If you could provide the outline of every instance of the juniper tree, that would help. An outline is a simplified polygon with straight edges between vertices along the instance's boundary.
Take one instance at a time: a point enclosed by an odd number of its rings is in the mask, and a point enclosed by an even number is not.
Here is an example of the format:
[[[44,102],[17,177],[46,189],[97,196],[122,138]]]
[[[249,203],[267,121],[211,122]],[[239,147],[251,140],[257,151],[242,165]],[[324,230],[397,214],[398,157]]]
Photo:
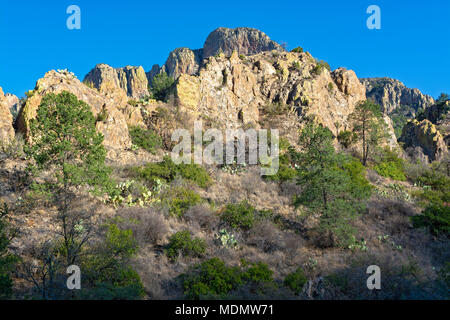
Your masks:
[[[95,125],[96,121],[91,111],[91,107],[69,92],[63,92],[57,95],[49,94],[44,97],[38,108],[36,118],[30,121],[30,130],[31,146],[27,149],[34,162],[31,171],[37,174],[44,169],[53,173],[53,179],[47,179],[44,185],[47,190],[52,193],[52,199],[58,208],[58,219],[61,224],[61,234],[63,238],[63,254],[66,258],[67,266],[75,263],[82,248],[89,236],[89,229],[85,222],[88,213],[71,209],[71,202],[75,197],[74,188],[81,186],[92,186],[91,191],[98,191],[100,187],[108,185],[110,171],[105,164],[106,150],[102,144],[103,140],[102,134],[98,133]]]
[[[319,218],[318,230],[326,241],[323,245],[330,245],[345,246],[349,244],[354,233],[352,222],[364,205],[363,201],[370,193],[370,188],[363,175],[364,168],[360,163],[343,154],[335,152],[333,145],[333,135],[329,129],[311,122],[304,127],[299,138],[299,145],[302,151],[298,152],[291,149],[292,157],[296,163],[297,177],[297,183],[302,186],[302,190],[295,200],[295,206],[304,205],[310,214],[317,214]]]

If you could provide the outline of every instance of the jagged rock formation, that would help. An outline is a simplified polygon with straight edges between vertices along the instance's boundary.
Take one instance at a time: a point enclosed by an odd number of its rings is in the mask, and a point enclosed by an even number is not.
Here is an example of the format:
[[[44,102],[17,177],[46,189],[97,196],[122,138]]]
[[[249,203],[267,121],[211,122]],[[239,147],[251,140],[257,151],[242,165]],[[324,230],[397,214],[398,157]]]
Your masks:
[[[412,153],[422,152],[430,161],[441,160],[448,151],[442,135],[433,123],[426,119],[419,122],[419,121],[415,119],[408,122],[403,129],[401,136],[398,141],[404,143],[404,149]]]
[[[98,89],[102,92],[113,91],[120,88],[128,97],[139,99],[149,95],[148,88],[148,82],[146,74],[144,70],[140,65],[139,67],[129,66],[115,69],[108,65],[104,64],[98,64],[95,68],[90,71],[85,77],[83,81],[84,82]]]
[[[7,144],[14,136],[13,117],[10,111],[11,106],[11,102],[9,98],[5,96],[1,87],[0,88],[0,148],[3,144]]]
[[[309,53],[300,53],[280,52],[275,50],[246,57],[239,57],[236,51],[229,58],[223,54],[209,57],[197,75],[182,75],[178,78],[174,92],[171,98],[181,109],[194,116],[208,119],[218,127],[236,128],[246,124],[258,124],[260,112],[274,104],[288,105],[296,110],[298,114],[315,118],[335,132],[337,122],[342,129],[347,123],[347,117],[354,109],[357,102],[365,99],[365,88],[359,81],[354,72],[350,70],[340,69],[330,72],[324,68],[318,74],[314,71],[317,64]]]
[[[253,55],[265,51],[270,51],[274,50],[281,51],[285,50],[278,44],[270,39],[266,34],[259,30],[251,28],[239,28],[231,29],[222,27],[215,30],[209,34],[204,44],[203,51],[203,58],[205,59],[222,52],[227,56],[230,56],[234,50],[239,54],[248,55]]]
[[[397,108],[401,106],[409,106],[416,110],[421,109],[425,109],[435,103],[434,99],[430,96],[422,94],[418,89],[407,88],[403,83],[397,80],[385,77],[383,78],[361,78],[360,81],[365,85],[367,98],[373,99],[377,103],[380,105],[385,113],[389,114]]]
[[[212,56],[222,53],[229,57],[235,50],[238,54],[247,55],[251,55],[266,51],[276,50],[281,51],[285,51],[280,45],[273,41],[263,32],[252,28],[238,28],[234,29],[224,28],[218,28],[209,34],[202,49],[192,50],[188,48],[178,48],[171,52],[165,64],[161,67],[155,64],[147,74],[150,83],[154,76],[162,72],[166,72],[170,76],[176,79],[182,74],[192,75],[197,73],[202,65],[204,60]]]
[[[35,88],[29,95],[19,115],[17,122],[18,130],[28,138],[29,128],[29,121],[36,116],[36,112],[43,96],[50,93],[58,94],[63,91],[67,91],[75,95],[79,99],[85,102],[91,106],[94,117],[101,113],[105,119],[96,122],[96,127],[104,136],[104,145],[109,149],[121,149],[131,147],[131,141],[128,133],[128,129],[125,116],[119,109],[126,107],[126,96],[114,93],[115,92],[104,93],[97,90],[93,89],[82,83],[72,74],[66,71],[55,71],[53,70],[46,73],[44,77],[38,80]],[[108,83],[101,81],[102,89],[106,89],[102,87]]]
[[[10,110],[13,115],[18,113],[18,112],[20,108],[20,101],[18,97],[12,94],[8,93],[4,95],[6,96],[5,97],[6,103]]]

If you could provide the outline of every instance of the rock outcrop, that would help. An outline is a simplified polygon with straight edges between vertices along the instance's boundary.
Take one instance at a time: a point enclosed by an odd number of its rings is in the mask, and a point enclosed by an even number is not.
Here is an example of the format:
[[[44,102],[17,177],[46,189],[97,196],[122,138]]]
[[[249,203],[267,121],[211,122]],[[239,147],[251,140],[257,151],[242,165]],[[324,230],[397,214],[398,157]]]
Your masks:
[[[251,28],[239,28],[231,29],[222,27],[215,30],[209,34],[204,44],[203,51],[203,59],[205,59],[220,53],[224,53],[226,56],[230,56],[235,50],[238,54],[249,55],[253,55],[265,51],[270,51],[274,50],[283,51],[285,50],[278,44],[270,39],[266,34],[259,30]]]
[[[178,48],[172,51],[163,66],[155,65],[152,68],[147,74],[148,81],[151,83],[153,77],[160,73],[164,72],[176,79],[182,74],[192,75],[197,74],[203,64],[204,60],[216,55],[222,53],[229,57],[235,50],[238,54],[247,55],[253,55],[265,51],[270,51],[274,50],[281,51],[285,51],[280,45],[273,41],[265,34],[257,29],[247,28],[238,28],[234,29],[224,28],[218,28],[209,34],[202,49],[192,50],[188,48]]]
[[[426,119],[419,122],[419,121],[415,119],[410,121],[404,126],[401,136],[398,141],[404,143],[405,150],[412,150],[416,153],[419,151],[428,157],[429,161],[441,160],[448,151],[446,144],[442,135],[433,123]],[[420,150],[416,149],[420,148]]]
[[[385,77],[383,78],[361,78],[360,81],[365,85],[367,98],[372,99],[381,106],[384,112],[388,114],[390,113],[400,106],[409,106],[416,110],[420,109],[425,109],[435,103],[434,99],[430,96],[422,94],[418,89],[407,88],[403,83],[397,80]]]
[[[28,138],[29,128],[29,121],[36,116],[36,112],[43,96],[50,93],[58,94],[63,91],[67,91],[75,95],[79,99],[85,102],[91,106],[94,117],[102,112],[104,120],[97,121],[96,126],[99,132],[104,135],[104,145],[109,149],[123,149],[131,146],[131,142],[128,131],[125,115],[119,110],[126,107],[126,99],[120,98],[112,92],[104,93],[89,87],[85,84],[81,83],[73,74],[66,71],[55,71],[53,70],[46,73],[44,77],[38,80],[35,89],[28,94],[28,98],[19,115],[17,122],[18,130]],[[100,82],[102,90],[106,90],[108,82]]]
[[[11,105],[9,99],[5,96],[1,87],[0,88],[0,148],[4,144],[8,144],[11,139],[13,139],[14,135],[13,121],[13,117],[10,111]]]
[[[144,70],[140,65],[139,67],[129,66],[115,69],[108,65],[104,64],[97,64],[85,77],[83,81],[87,84],[96,88],[102,92],[115,91],[118,89],[122,90],[126,96],[136,99],[139,99],[149,95],[148,88],[148,82],[146,74]]]
[[[347,117],[354,109],[357,102],[365,99],[365,88],[359,81],[354,72],[350,70],[340,69],[330,72],[324,68],[318,73],[314,71],[317,63],[309,53],[302,53],[280,52],[275,50],[270,52],[263,52],[252,56],[240,57],[236,51],[229,58],[223,54],[211,56],[200,70],[198,75],[181,75],[175,84],[176,88],[171,98],[181,109],[196,117],[209,120],[217,127],[237,128],[249,124],[257,125],[260,118],[260,112],[264,113],[274,105],[285,106],[286,113],[288,109],[296,110],[299,115],[305,117],[313,117],[336,133],[336,125],[342,128],[347,125]]]

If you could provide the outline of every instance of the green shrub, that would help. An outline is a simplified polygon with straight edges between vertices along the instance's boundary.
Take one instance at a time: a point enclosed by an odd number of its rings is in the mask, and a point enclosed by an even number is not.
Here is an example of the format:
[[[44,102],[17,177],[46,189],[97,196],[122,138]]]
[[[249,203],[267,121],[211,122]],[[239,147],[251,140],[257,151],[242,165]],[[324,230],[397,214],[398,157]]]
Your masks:
[[[243,284],[240,268],[238,267],[227,267],[224,262],[218,258],[213,258],[200,264],[193,266],[189,272],[182,275],[183,283],[185,294],[188,299],[213,298],[225,298],[229,292]]]
[[[331,69],[328,63],[322,60],[318,61],[316,61],[316,65],[313,69],[312,72],[317,75],[320,75],[324,69],[327,69],[329,72]]]
[[[186,187],[175,187],[168,190],[163,196],[162,203],[168,207],[169,213],[173,215],[178,217],[182,217],[187,210],[191,207],[201,202],[201,197],[194,191]]]
[[[149,163],[143,167],[135,168],[134,170],[140,178],[144,179],[152,183],[154,183],[156,179],[161,179],[168,183],[174,180],[177,175],[178,174],[184,178],[195,183],[199,186],[204,188],[211,184],[211,178],[204,168],[196,164],[186,164],[182,163],[177,165],[172,161],[170,157],[166,156],[161,163]]]
[[[297,47],[293,49],[292,48],[291,52],[298,53],[302,53],[304,51],[302,47]]]
[[[402,165],[398,162],[390,161],[386,161],[388,162],[382,162],[376,165],[375,164],[374,170],[379,174],[384,177],[386,177],[399,181],[405,181],[406,177],[404,173]]]
[[[296,175],[296,170],[290,166],[290,162],[289,157],[287,154],[283,154],[279,156],[279,167],[277,173],[273,175],[264,176],[265,179],[273,181],[280,181],[280,182],[292,180]]]
[[[139,101],[138,101],[134,99],[130,99],[129,101],[128,99],[128,104],[134,107],[137,107],[139,105]]]
[[[404,169],[404,160],[399,157],[392,151],[388,149],[384,149],[382,156],[382,161],[374,166],[375,171],[382,176],[396,180],[401,181],[405,181],[406,177]]]
[[[426,208],[421,215],[413,216],[412,219],[414,227],[420,228],[423,227],[428,228],[432,234],[437,235],[443,235],[450,236],[450,207],[446,205],[433,204]]]
[[[80,299],[139,299],[145,294],[143,285],[138,274],[130,265],[130,260],[138,252],[138,246],[131,230],[122,230],[116,224],[112,223],[108,225],[105,239],[96,250],[86,256],[82,267],[85,285],[79,294]]]
[[[199,238],[192,238],[190,232],[187,230],[183,231],[180,231],[171,236],[169,240],[169,244],[167,249],[167,253],[168,257],[172,260],[176,260],[180,253],[184,256],[195,256],[199,257],[203,256],[206,251],[206,242]]]
[[[343,147],[348,148],[354,143],[356,142],[357,138],[357,134],[354,132],[346,130],[347,131],[342,131],[338,134],[337,138],[339,142]]]
[[[268,268],[267,264],[261,262],[255,263],[250,263],[250,264],[243,260],[242,263],[243,267],[248,267],[242,274],[242,279],[248,282],[252,282],[253,284],[268,283],[273,282],[273,271]]]
[[[129,133],[133,144],[143,149],[152,153],[155,153],[156,149],[162,147],[162,141],[160,137],[152,130],[146,129],[136,126],[129,126]]]
[[[160,101],[164,101],[170,89],[174,83],[174,78],[168,76],[167,73],[163,72],[155,76],[152,81],[151,85],[149,88],[149,90],[153,98]]]
[[[284,281],[284,285],[291,289],[294,293],[298,295],[302,290],[308,279],[307,278],[304,274],[303,270],[300,266],[297,270],[287,275]]]
[[[245,200],[237,204],[228,204],[225,209],[221,216],[221,219],[233,228],[236,229],[240,229],[249,230],[254,226],[256,210]]]
[[[265,263],[248,263],[242,260],[242,266],[228,267],[223,261],[218,258],[213,258],[198,265],[196,265],[191,268],[188,273],[182,275],[183,285],[185,290],[185,294],[188,299],[200,299],[204,298],[211,299],[226,299],[232,291],[237,289],[242,286],[247,285],[274,285],[273,273]]]

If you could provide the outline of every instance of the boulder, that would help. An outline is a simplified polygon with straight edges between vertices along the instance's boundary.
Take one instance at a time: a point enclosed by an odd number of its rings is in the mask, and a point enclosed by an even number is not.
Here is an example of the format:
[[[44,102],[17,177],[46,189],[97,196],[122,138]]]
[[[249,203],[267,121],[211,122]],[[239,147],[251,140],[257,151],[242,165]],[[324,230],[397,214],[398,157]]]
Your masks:
[[[448,152],[446,144],[442,135],[433,123],[426,119],[419,122],[419,121],[415,119],[410,121],[404,126],[401,136],[398,141],[403,143],[405,149],[416,149],[418,146],[422,151],[422,153],[428,157],[429,161],[441,160]]]

